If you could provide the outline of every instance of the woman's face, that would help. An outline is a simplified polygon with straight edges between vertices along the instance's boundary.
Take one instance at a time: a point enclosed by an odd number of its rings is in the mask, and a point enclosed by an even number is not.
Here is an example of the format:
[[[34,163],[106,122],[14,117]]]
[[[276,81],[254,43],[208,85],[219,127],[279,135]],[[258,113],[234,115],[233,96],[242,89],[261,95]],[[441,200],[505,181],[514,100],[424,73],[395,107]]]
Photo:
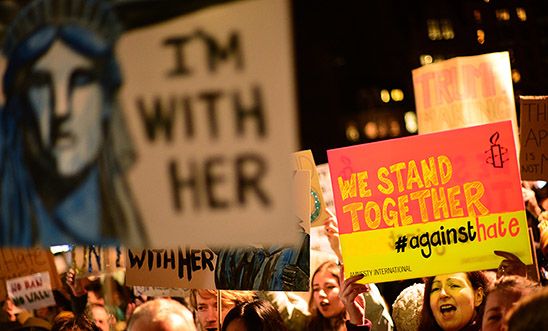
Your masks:
[[[102,141],[101,120],[104,101],[103,92],[98,80],[92,61],[69,48],[62,41],[56,40],[46,54],[33,65],[29,78],[28,99],[38,127],[38,136],[44,149],[54,159],[57,172],[62,176],[75,176],[97,157]]]
[[[452,274],[436,276],[433,281],[430,297],[430,306],[436,321],[441,328],[446,331],[455,331],[461,329],[474,319],[476,313],[475,308],[481,304],[483,297],[483,289],[474,290],[465,272]]]
[[[522,294],[518,292],[512,291],[496,290],[498,291],[490,292],[487,298],[485,308],[485,312],[483,316],[482,331],[496,331],[503,330],[504,318],[505,314],[512,306],[516,302],[521,298]]]
[[[314,303],[323,317],[328,318],[336,316],[344,311],[344,305],[339,296],[340,287],[338,281],[338,279],[329,272],[325,270],[321,270],[315,275],[312,282]]]

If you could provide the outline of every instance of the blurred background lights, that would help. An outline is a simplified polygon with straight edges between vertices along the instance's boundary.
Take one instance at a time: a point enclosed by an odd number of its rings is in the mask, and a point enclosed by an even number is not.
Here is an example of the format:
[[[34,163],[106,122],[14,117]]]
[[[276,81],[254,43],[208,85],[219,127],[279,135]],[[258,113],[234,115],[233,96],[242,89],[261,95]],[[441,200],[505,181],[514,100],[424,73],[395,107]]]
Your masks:
[[[521,74],[520,74],[519,70],[515,69],[512,69],[512,79],[514,83],[516,83],[520,82],[521,78]]]
[[[356,125],[353,123],[349,123],[346,128],[346,136],[349,141],[354,142],[358,141],[360,137],[360,135]]]
[[[404,98],[404,94],[402,90],[400,89],[393,89],[392,91],[391,89],[390,95],[393,100],[397,102],[402,101]]]
[[[377,124],[374,122],[367,122],[365,126],[364,127],[364,133],[367,138],[372,139],[376,139],[378,135],[378,133]]]
[[[485,40],[485,32],[483,30],[479,29],[477,31],[477,40],[479,44],[484,44]]]
[[[415,133],[418,131],[418,127],[417,118],[415,112],[410,111],[405,113],[404,118],[406,130],[410,133]]]
[[[388,133],[388,127],[385,121],[378,123],[378,136],[381,138],[386,137]]]
[[[396,137],[400,135],[401,130],[399,122],[395,120],[391,120],[390,123],[390,128],[389,126],[390,134],[391,136]]]
[[[422,54],[424,55],[420,55],[420,61],[421,65],[425,65],[430,64],[433,62],[433,59],[431,55],[427,54]]]
[[[383,102],[386,103],[390,102],[390,92],[386,89],[382,89],[380,92],[380,97]]]

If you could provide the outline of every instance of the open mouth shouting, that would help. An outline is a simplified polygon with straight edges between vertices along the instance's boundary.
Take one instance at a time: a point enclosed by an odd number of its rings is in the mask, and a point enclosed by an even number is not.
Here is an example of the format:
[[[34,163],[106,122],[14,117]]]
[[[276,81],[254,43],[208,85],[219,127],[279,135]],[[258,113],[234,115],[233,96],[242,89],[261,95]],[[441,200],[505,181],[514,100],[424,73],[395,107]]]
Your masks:
[[[320,309],[324,310],[328,310],[330,305],[329,301],[326,299],[323,300],[319,303],[320,307]]]
[[[444,304],[440,306],[440,312],[443,317],[443,318],[448,319],[453,317],[455,313],[457,308],[454,305],[450,304]]]

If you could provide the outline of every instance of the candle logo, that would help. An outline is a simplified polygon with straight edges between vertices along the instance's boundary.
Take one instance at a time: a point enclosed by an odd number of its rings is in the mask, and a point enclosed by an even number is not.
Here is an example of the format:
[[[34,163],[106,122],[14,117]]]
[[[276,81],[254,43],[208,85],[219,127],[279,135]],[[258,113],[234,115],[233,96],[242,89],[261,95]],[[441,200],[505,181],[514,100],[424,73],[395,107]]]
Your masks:
[[[503,164],[509,160],[508,157],[504,158],[507,153],[508,149],[501,146],[498,142],[500,135],[497,131],[489,138],[491,144],[490,149],[484,152],[489,155],[486,160],[486,163],[493,165],[493,167],[498,168],[503,168]]]

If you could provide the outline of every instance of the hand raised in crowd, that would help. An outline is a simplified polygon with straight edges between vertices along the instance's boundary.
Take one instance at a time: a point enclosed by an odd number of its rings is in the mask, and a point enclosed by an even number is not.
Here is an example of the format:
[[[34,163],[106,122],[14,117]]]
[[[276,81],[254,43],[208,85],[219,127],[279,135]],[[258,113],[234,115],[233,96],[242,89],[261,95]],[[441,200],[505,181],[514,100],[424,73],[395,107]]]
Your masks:
[[[340,240],[337,220],[335,215],[328,209],[325,209],[330,216],[324,221],[324,230],[328,239],[331,248],[336,255],[340,262],[342,260],[342,255],[340,245]]]
[[[345,307],[350,323],[357,325],[361,325],[365,323],[365,314],[366,310],[365,299],[361,294],[370,291],[369,285],[357,283],[357,281],[363,278],[363,274],[353,276],[347,279],[344,278],[344,267],[341,265],[340,274],[340,279],[344,279],[345,280],[341,285],[339,296]]]
[[[527,277],[527,267],[517,256],[512,253],[504,251],[494,251],[495,255],[505,258],[501,262],[497,270],[497,278],[501,278],[503,276],[513,275],[517,275]]]
[[[85,277],[81,278],[77,278],[76,275],[76,270],[72,268],[71,268],[67,271],[66,278],[66,283],[69,288],[72,295],[77,297],[83,295],[87,293],[87,290],[84,288],[89,284],[89,280]]]

